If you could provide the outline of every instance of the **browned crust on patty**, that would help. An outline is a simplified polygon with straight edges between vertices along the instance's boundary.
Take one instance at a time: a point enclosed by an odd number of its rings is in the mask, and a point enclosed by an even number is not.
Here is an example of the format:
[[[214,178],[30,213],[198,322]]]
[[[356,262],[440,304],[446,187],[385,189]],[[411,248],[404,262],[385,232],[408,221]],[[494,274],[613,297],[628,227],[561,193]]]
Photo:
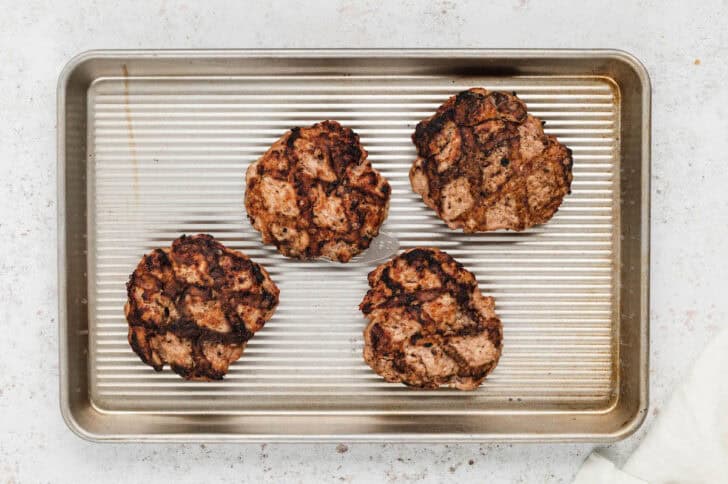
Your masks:
[[[273,243],[281,253],[290,257],[305,259],[323,257],[344,262],[368,248],[387,216],[391,189],[387,181],[367,160],[367,153],[361,145],[357,134],[334,121],[325,121],[306,128],[295,128],[285,134],[258,160],[247,168],[246,178],[245,207],[251,223],[262,235],[264,243]]]
[[[464,390],[474,390],[496,366],[502,350],[502,324],[495,312],[494,298],[482,296],[473,274],[444,252],[433,248],[417,248],[408,250],[376,268],[368,277],[370,289],[360,304],[360,309],[369,320],[364,333],[364,359],[371,368],[389,382],[400,382],[413,387],[431,389],[444,385]]]
[[[449,98],[433,116],[419,123],[412,137],[419,156],[414,162],[410,171],[410,181],[413,188],[450,228],[473,232],[507,229],[519,231],[550,220],[570,190],[572,179],[572,152],[554,137],[544,133],[541,120],[527,113],[526,105],[514,94],[473,88]]]
[[[135,353],[148,365],[160,372],[166,363],[177,373],[187,380],[219,380],[227,373],[229,365],[240,357],[247,342],[272,316],[278,303],[279,291],[264,268],[237,251],[229,249],[209,235],[183,236],[173,241],[170,248],[159,248],[143,257],[127,283],[128,300],[125,306],[125,314],[129,325],[128,340]]]

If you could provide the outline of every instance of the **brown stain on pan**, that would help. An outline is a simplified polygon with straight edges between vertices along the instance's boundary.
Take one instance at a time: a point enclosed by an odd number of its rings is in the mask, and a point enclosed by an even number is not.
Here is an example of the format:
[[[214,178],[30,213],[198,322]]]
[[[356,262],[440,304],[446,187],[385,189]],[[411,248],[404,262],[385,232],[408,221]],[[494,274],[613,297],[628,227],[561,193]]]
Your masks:
[[[127,139],[132,165],[132,190],[134,195],[134,199],[138,205],[139,192],[139,188],[138,184],[139,180],[137,152],[129,99],[129,72],[126,64],[122,64],[124,99],[124,109],[127,128]]]

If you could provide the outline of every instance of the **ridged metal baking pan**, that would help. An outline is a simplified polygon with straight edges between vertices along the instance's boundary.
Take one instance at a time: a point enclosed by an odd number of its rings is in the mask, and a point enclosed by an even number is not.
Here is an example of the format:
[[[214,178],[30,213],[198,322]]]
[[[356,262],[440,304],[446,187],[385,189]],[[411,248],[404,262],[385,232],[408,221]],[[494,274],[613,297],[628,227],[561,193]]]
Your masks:
[[[85,53],[72,60],[61,74],[58,90],[60,348],[61,411],[70,428],[87,439],[102,441],[613,441],[629,435],[642,422],[648,403],[648,293],[650,124],[650,86],[646,70],[630,55],[616,51],[479,50],[404,50],[232,51],[102,51]],[[478,391],[416,391],[382,381],[361,359],[363,319],[356,307],[366,290],[366,275],[376,264],[368,259],[345,265],[287,260],[262,243],[244,218],[244,169],[287,129],[333,118],[357,131],[374,164],[389,180],[393,188],[390,215],[382,230],[403,249],[422,244],[443,248],[476,274],[484,293],[494,295],[504,326],[504,352],[498,367]],[[416,153],[409,138],[417,122],[431,114],[449,95],[473,86],[516,92],[574,154],[573,192],[550,223],[522,233],[465,234],[448,230],[410,189],[406,173]],[[169,371],[157,373],[141,363],[126,343],[125,282],[141,255],[184,233],[209,233],[265,265],[281,288],[281,303],[275,317],[258,333],[222,383],[187,383]]]

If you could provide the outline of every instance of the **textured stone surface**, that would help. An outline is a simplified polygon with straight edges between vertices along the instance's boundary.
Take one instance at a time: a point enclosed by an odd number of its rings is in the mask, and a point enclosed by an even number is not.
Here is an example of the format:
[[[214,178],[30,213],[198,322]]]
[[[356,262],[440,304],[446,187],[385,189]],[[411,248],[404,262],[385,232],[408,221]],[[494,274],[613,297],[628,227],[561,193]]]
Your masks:
[[[180,483],[214,479],[223,482],[259,481],[266,478],[276,482],[406,482],[410,481],[569,482],[593,445],[380,445],[343,443],[324,445],[100,445],[83,442],[64,427],[58,408],[56,241],[55,98],[57,73],[71,56],[90,48],[335,47],[504,47],[621,48],[636,54],[649,68],[654,88],[653,108],[652,311],[651,409],[647,424],[634,436],[603,451],[623,463],[703,346],[727,324],[728,298],[722,296],[728,260],[721,252],[728,236],[725,155],[728,150],[728,93],[725,89],[728,31],[717,22],[728,15],[726,2],[626,1],[586,7],[574,0],[558,3],[520,0],[488,6],[485,2],[419,1],[309,2],[303,11],[300,2],[121,2],[13,2],[2,0],[0,22],[0,160],[3,171],[0,180],[0,269],[4,290],[0,321],[4,336],[0,368],[0,480],[4,482],[111,482],[153,480]]]

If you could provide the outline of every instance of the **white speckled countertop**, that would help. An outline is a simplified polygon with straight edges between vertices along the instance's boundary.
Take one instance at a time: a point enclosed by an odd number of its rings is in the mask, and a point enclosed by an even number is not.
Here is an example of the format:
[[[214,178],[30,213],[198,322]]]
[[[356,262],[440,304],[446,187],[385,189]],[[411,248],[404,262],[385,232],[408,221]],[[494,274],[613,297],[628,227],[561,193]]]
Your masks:
[[[621,464],[635,446],[674,387],[708,340],[727,325],[728,298],[722,295],[728,272],[728,259],[720,254],[728,235],[728,171],[724,158],[728,150],[728,38],[726,1],[622,1],[584,8],[581,1],[543,2],[520,0],[488,6],[486,2],[425,1],[309,2],[276,1],[252,2],[139,1],[121,2],[102,1],[16,2],[0,0],[0,150],[2,201],[0,208],[0,267],[4,292],[0,316],[3,351],[0,360],[0,482],[230,482],[270,480],[274,482],[406,482],[410,481],[569,482],[593,445],[382,445],[368,444],[310,445],[96,445],[78,439],[64,425],[58,407],[56,244],[56,156],[55,151],[56,79],[65,61],[80,51],[95,48],[146,48],[429,47],[620,48],[637,55],[649,69],[653,85],[651,391],[650,414],[642,430],[625,441],[602,450]]]

